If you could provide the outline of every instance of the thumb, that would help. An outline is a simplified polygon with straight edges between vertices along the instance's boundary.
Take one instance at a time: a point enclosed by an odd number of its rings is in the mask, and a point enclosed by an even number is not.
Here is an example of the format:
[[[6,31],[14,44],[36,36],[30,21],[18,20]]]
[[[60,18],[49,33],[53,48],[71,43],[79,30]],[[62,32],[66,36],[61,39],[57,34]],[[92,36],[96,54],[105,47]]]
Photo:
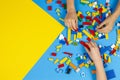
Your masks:
[[[106,22],[105,21],[103,22],[98,26],[97,25],[97,29],[101,29],[106,26]]]

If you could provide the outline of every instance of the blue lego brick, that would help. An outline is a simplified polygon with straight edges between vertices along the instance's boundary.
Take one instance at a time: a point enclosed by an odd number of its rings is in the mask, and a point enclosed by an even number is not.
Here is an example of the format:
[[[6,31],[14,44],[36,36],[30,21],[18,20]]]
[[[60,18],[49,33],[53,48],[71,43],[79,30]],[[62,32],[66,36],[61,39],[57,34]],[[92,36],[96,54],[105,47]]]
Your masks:
[[[108,70],[110,71],[106,71],[107,78],[108,80],[112,79],[116,77],[114,70]]]

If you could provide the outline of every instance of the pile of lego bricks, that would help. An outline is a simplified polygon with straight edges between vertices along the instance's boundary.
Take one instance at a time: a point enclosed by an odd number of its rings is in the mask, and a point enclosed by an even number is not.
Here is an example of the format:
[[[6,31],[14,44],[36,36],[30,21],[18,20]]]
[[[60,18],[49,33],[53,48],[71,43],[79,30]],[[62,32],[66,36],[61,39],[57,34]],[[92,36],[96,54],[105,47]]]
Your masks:
[[[102,4],[98,4],[97,1],[93,2],[89,2],[89,0],[81,0],[80,3],[84,5],[88,5],[90,7],[95,11],[93,12],[88,11],[86,12],[87,16],[84,16],[82,12],[81,11],[77,11],[78,20],[82,23],[82,24],[78,26],[78,30],[76,31],[71,31],[71,29],[68,29],[67,36],[65,36],[62,34],[61,33],[58,39],[59,40],[59,44],[60,45],[56,46],[56,50],[52,52],[50,57],[48,58],[49,60],[50,61],[54,63],[54,65],[58,65],[58,67],[54,70],[58,73],[62,73],[64,72],[62,68],[64,68],[66,65],[67,67],[65,71],[66,74],[70,74],[72,69],[77,72],[79,72],[82,67],[90,68],[88,67],[90,66],[94,66],[94,64],[90,58],[87,52],[82,55],[77,55],[76,59],[74,60],[77,60],[78,64],[77,66],[73,63],[71,59],[73,55],[72,53],[63,51],[65,52],[62,53],[66,56],[61,59],[58,58],[57,54],[61,49],[63,46],[67,46],[71,45],[78,46],[78,44],[80,44],[87,48],[89,48],[85,42],[81,40],[83,36],[87,36],[87,41],[96,41],[101,39],[105,39],[108,40],[109,38],[108,34],[98,33],[96,30],[96,26],[100,24],[102,22],[109,16],[111,15],[110,5],[109,2],[111,1],[107,0],[106,1],[105,6]],[[98,45],[99,49],[100,49],[101,57],[103,61],[104,65],[104,67],[107,67],[107,63],[109,63],[111,62],[111,58],[110,55],[114,55],[115,56],[117,55],[116,52],[120,47],[120,23],[119,21],[116,25],[118,26],[117,35],[118,36],[117,39],[116,43],[109,46],[104,46]],[[108,79],[114,78],[115,76],[114,70],[108,70],[110,71],[106,71],[106,72]],[[58,8],[56,8],[56,12],[59,17],[59,21],[60,20],[64,22],[64,19],[60,17],[61,13],[60,9]],[[65,9],[66,9],[66,5],[64,2],[63,4],[61,0],[56,0],[56,3],[60,5]],[[52,2],[52,0],[47,0],[46,4],[51,4]],[[48,10],[50,11],[52,10],[52,6],[47,6]],[[85,77],[85,73],[83,72],[81,72],[81,76],[84,77]],[[96,72],[95,70],[91,70],[92,74],[95,74]],[[73,40],[71,39],[72,35],[74,39]],[[109,52],[107,55],[106,52],[109,51]],[[103,27],[105,27],[104,25]]]

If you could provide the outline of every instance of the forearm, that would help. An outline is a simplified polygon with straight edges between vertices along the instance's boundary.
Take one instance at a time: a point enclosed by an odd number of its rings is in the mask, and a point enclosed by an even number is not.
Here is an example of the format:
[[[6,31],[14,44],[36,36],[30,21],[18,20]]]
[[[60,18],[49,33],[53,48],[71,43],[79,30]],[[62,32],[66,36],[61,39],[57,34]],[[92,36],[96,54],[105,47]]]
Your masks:
[[[97,80],[107,80],[106,74],[104,69],[102,61],[98,64],[94,66],[96,66],[96,72]]]
[[[118,4],[114,13],[113,14],[115,19],[117,19],[119,17],[120,13],[120,0],[119,0]]]
[[[68,12],[72,10],[75,10],[74,1],[75,0],[67,0],[67,10]]]

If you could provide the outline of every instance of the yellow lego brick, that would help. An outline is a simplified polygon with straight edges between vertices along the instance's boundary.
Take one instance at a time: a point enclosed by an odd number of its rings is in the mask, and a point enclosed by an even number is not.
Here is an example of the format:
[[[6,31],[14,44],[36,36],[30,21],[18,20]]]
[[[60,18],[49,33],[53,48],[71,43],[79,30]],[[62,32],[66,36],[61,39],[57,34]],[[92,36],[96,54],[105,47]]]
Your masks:
[[[68,41],[72,40],[71,39],[71,30],[72,29],[68,28]]]
[[[107,60],[107,56],[109,55],[105,54],[103,56],[105,60]]]
[[[62,64],[67,61],[68,58],[66,57],[64,58],[61,60],[60,59],[60,64]]]
[[[120,34],[120,30],[117,30],[118,34],[119,36]]]
[[[91,12],[87,11],[87,15],[90,16],[91,16]]]
[[[85,30],[81,31],[90,38],[92,39],[93,37],[94,39],[93,35],[92,35],[88,32]]]
[[[59,61],[58,57],[54,62],[54,64],[58,63]]]
[[[74,40],[76,40],[77,36],[78,35],[74,34]]]
[[[60,21],[64,22],[64,19],[63,18],[59,18]]]
[[[79,17],[81,13],[82,15],[82,12],[80,11],[78,11],[77,16]]]
[[[82,38],[82,33],[80,32],[77,33],[77,38]]]
[[[81,3],[88,4],[90,2],[87,0],[81,0]]]
[[[66,62],[67,66],[68,65],[72,62],[71,61],[69,58]]]
[[[62,48],[62,44],[61,44],[56,47],[58,49]]]
[[[83,65],[87,68],[89,68],[89,64],[87,64]]]
[[[69,41],[69,44],[72,44],[73,42],[74,41]]]
[[[92,25],[94,26],[96,21],[94,20],[93,19]]]
[[[114,48],[116,51],[118,48],[117,44]]]
[[[48,58],[49,61],[53,61],[55,59],[52,58]]]
[[[108,34],[105,34],[105,35],[106,40],[110,39],[109,38]]]
[[[56,49],[56,52],[59,52],[60,50],[61,49]]]
[[[111,60],[111,59],[112,58],[108,57],[108,61],[110,64]]]

